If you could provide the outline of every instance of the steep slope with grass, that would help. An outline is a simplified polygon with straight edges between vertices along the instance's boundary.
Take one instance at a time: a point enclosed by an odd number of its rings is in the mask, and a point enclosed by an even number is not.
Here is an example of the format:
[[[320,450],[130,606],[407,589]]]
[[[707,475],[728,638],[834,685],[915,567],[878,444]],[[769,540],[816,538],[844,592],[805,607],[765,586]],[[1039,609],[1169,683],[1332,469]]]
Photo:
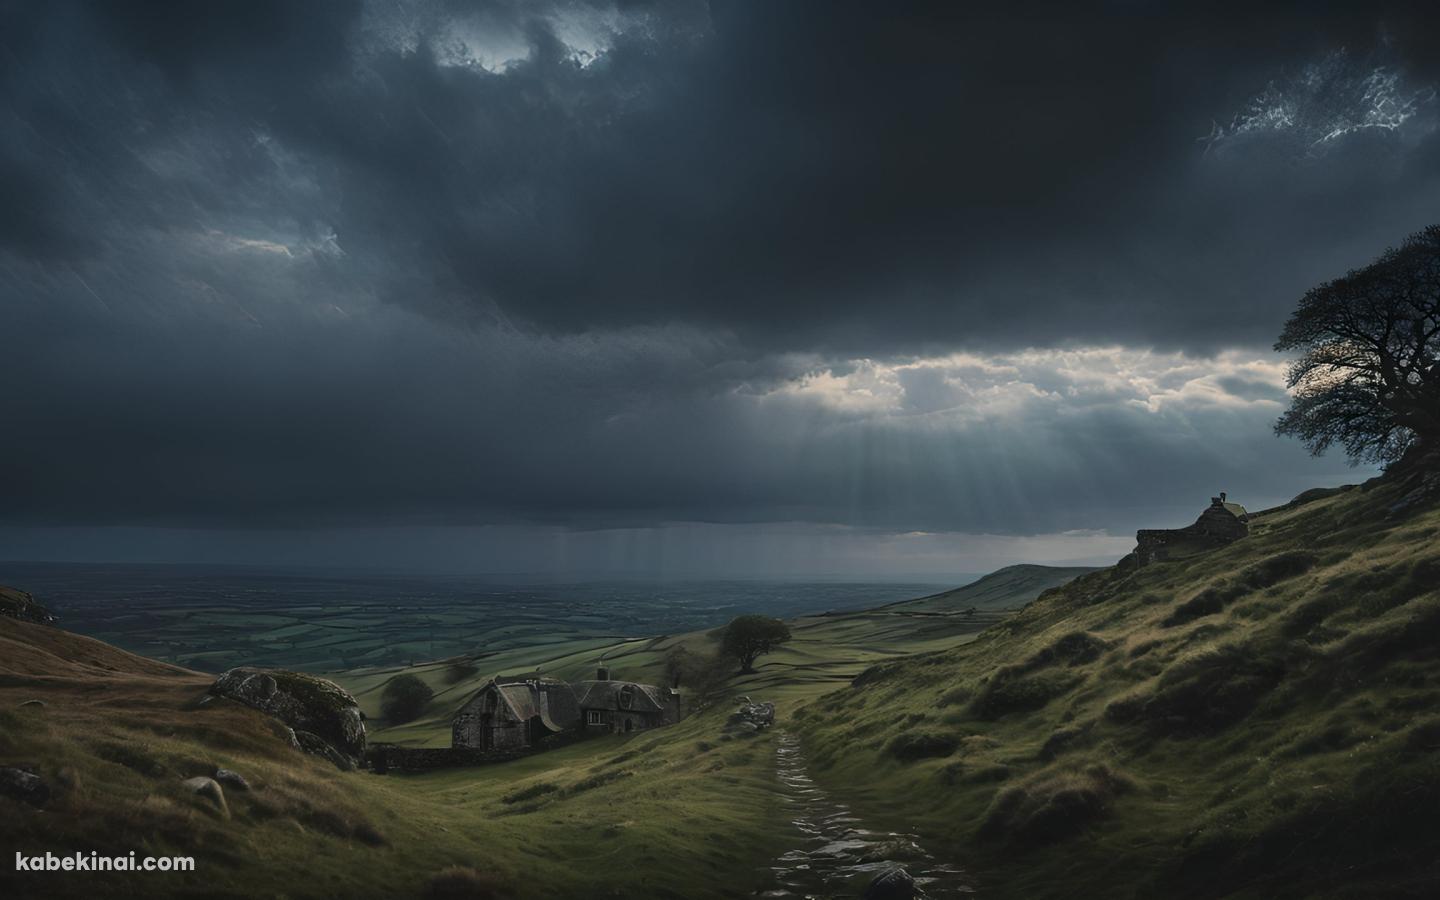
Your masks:
[[[879,820],[917,831],[976,874],[989,897],[1432,897],[1440,883],[1440,566],[1440,510],[1391,511],[1404,489],[1383,481],[1343,492],[1320,492],[1254,518],[1250,537],[1201,557],[1137,568],[1125,565],[1081,576],[961,647],[882,664],[800,711],[798,722],[816,779]]]

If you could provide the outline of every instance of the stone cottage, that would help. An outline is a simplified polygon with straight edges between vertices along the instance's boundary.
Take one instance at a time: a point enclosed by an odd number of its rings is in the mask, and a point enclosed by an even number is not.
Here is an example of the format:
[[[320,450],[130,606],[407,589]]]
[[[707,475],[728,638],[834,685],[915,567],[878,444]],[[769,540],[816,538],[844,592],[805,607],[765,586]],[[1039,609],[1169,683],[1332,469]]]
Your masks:
[[[1248,535],[1250,518],[1246,509],[1239,504],[1229,502],[1225,492],[1220,492],[1192,525],[1177,529],[1142,529],[1137,532],[1137,546],[1134,552],[1140,565],[1166,559],[1179,558],[1223,546]]]
[[[539,676],[496,676],[463,705],[452,721],[452,747],[472,750],[523,752],[582,736],[609,733],[626,733],[677,723],[682,715],[678,691],[635,682],[611,680],[607,666],[599,666],[594,679],[571,683]]]

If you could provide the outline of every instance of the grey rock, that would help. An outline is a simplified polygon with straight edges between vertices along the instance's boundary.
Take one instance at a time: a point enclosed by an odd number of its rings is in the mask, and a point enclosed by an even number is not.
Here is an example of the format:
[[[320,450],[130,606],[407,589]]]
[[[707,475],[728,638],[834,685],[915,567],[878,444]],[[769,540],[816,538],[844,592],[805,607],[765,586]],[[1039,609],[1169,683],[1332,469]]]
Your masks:
[[[862,894],[863,900],[912,900],[920,895],[914,880],[903,867],[891,867],[881,872],[871,881]]]
[[[311,732],[296,729],[295,735],[301,749],[310,754],[324,757],[342,771],[352,771],[356,766],[355,761],[346,756],[319,736]]]
[[[774,724],[775,710],[774,704],[768,701],[754,702],[748,696],[741,697],[742,705],[728,717],[724,730],[740,732],[755,732],[769,727]]]
[[[301,748],[330,758],[332,753],[344,757],[351,769],[365,754],[366,736],[364,722],[354,697],[331,681],[303,673],[240,667],[225,672],[211,687],[209,692],[216,696],[229,698],[274,716],[297,733],[306,732],[319,739],[319,743],[299,741]],[[319,749],[323,745],[329,752]]]
[[[0,794],[18,800],[36,808],[42,808],[50,801],[51,791],[45,781],[32,771],[16,767],[0,767]]]
[[[222,815],[228,818],[229,812],[222,787],[216,780],[202,775],[186,779],[182,782],[183,786],[195,794],[210,802]]]
[[[213,776],[214,780],[218,782],[224,787],[243,792],[250,790],[250,785],[247,779],[240,773],[226,768],[217,768]]]

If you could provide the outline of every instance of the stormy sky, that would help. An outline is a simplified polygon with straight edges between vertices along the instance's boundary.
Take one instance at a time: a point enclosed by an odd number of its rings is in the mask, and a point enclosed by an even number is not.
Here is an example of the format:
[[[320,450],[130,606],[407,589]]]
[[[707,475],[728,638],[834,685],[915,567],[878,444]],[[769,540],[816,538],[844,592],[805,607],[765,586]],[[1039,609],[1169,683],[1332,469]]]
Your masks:
[[[656,2],[31,2],[0,0],[0,324],[6,369],[0,395],[0,559],[166,560],[567,573],[915,576],[982,571],[1013,561],[1111,561],[1130,548],[1135,528],[1186,523],[1218,489],[1255,508],[1372,473],[1274,437],[1286,362],[1268,348],[1300,295],[1440,218],[1439,32],[1423,4]]]

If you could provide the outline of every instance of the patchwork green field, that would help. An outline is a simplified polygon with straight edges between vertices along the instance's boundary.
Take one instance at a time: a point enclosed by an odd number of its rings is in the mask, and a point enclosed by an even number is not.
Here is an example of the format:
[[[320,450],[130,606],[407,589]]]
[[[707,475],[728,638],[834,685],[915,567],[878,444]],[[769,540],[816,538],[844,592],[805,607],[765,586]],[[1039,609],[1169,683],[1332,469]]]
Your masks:
[[[74,566],[0,562],[0,583],[20,584],[45,599],[64,627],[146,656],[203,671],[218,672],[241,664],[319,671],[377,667],[395,668],[460,655],[480,657],[516,650],[532,665],[565,655],[578,645],[598,646],[721,625],[735,615],[761,610],[784,617],[819,611],[868,608],[941,588],[923,583],[715,581],[639,582],[555,582],[453,576],[349,576],[317,573],[283,574],[171,566]]]

